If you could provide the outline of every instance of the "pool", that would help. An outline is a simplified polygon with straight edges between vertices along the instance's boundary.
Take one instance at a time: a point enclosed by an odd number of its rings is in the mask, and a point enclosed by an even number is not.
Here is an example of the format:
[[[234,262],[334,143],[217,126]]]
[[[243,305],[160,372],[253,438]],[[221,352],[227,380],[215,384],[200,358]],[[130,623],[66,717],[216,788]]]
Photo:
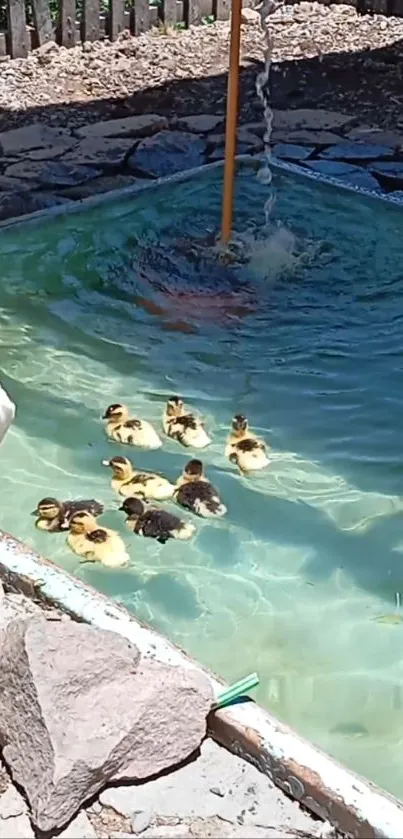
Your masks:
[[[254,260],[238,271],[196,264],[186,249],[188,242],[219,223],[222,171],[215,168],[191,180],[160,187],[80,213],[48,220],[45,226],[19,226],[1,231],[0,366],[4,386],[18,406],[17,420],[1,448],[2,492],[0,526],[131,609],[229,681],[256,669],[262,680],[256,699],[330,753],[403,798],[402,624],[395,609],[396,593],[403,592],[403,475],[400,432],[403,403],[403,216],[399,208],[280,170],[274,177],[277,194],[271,238],[254,246]],[[139,415],[159,425],[163,404],[172,393],[179,393],[204,414],[214,442],[204,455],[207,471],[228,505],[228,516],[220,521],[198,521],[198,537],[191,543],[157,544],[128,535],[101,460],[115,453],[127,454],[141,467],[158,469],[175,479],[190,456],[172,440],[153,453],[120,447],[107,441],[100,418],[107,404],[124,401]],[[30,512],[43,495],[63,497],[95,496],[106,503],[105,524],[120,529],[130,547],[132,567],[116,572],[81,564],[66,548],[63,535],[36,532]],[[273,448],[269,470],[250,479],[241,478],[222,455],[229,423],[233,412],[244,412]],[[246,166],[237,181],[237,229],[259,228],[266,191]]]

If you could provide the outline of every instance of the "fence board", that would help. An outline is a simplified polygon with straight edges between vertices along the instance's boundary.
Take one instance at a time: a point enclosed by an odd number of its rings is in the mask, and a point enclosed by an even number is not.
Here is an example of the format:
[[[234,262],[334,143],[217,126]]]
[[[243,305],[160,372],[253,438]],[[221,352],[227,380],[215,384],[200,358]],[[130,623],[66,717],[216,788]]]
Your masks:
[[[229,19],[230,14],[231,0],[214,0],[213,7],[213,14],[217,20],[225,20]]]
[[[32,8],[37,44],[40,46],[50,40],[53,40],[54,36],[53,26],[51,18],[48,0],[32,0]]]
[[[109,37],[111,41],[115,40],[120,33],[125,29],[125,0],[109,0]]]
[[[163,0],[162,9],[162,18],[166,26],[172,26],[176,24],[180,19],[178,16],[177,0]]]
[[[8,46],[11,57],[16,58],[26,57],[28,54],[28,34],[26,24],[26,16],[24,0],[8,0],[7,5],[8,35]]]
[[[200,0],[188,0],[187,5],[187,22],[187,26],[200,24],[202,19],[202,14]]]
[[[149,0],[135,0],[134,13],[134,34],[137,35],[147,31],[150,27],[150,13]]]
[[[59,38],[62,45],[68,48],[75,46],[76,40],[76,0],[60,0],[60,21]]]
[[[82,32],[82,37],[83,41],[95,41],[99,39],[100,33],[100,17],[99,0],[84,0],[83,5]]]

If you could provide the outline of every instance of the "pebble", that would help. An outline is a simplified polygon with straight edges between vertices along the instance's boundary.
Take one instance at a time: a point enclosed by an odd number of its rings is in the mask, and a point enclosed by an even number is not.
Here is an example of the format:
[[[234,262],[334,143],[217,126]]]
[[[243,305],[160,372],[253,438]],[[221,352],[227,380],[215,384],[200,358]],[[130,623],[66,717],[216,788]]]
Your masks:
[[[152,820],[153,815],[151,810],[142,810],[144,811],[135,812],[131,819],[131,829],[134,834],[140,834],[144,832],[149,826]]]

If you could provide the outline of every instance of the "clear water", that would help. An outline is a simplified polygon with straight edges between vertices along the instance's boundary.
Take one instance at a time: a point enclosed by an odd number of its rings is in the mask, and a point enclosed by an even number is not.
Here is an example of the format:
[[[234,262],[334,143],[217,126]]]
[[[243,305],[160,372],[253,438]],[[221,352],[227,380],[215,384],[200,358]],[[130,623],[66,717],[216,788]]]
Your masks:
[[[257,699],[338,758],[403,797],[402,625],[377,622],[379,616],[395,613],[395,592],[403,592],[403,479],[402,450],[403,380],[403,214],[395,208],[286,174],[275,175],[277,199],[272,220],[282,222],[267,245],[255,246],[253,262],[237,276],[204,268],[200,277],[193,264],[160,249],[181,234],[200,235],[220,221],[221,173],[216,171],[195,180],[41,225],[1,232],[0,365],[2,381],[19,407],[17,421],[0,450],[2,490],[0,525],[73,573],[116,598],[230,681],[256,669],[262,680]],[[229,507],[228,518],[219,522],[199,522],[198,536],[192,544],[169,543],[164,547],[127,535],[101,459],[128,450],[107,442],[99,416],[109,403],[121,401],[159,426],[164,400],[177,391],[205,415],[215,441],[205,454],[207,470]],[[121,530],[130,546],[133,567],[119,572],[83,565],[66,548],[63,535],[38,533],[29,514],[42,495],[95,496],[109,505],[104,522]],[[273,447],[271,468],[252,479],[242,479],[222,456],[229,421],[233,412],[244,412]],[[261,220],[265,190],[247,170],[238,178],[237,229]],[[130,451],[136,464],[177,476],[189,456],[175,442],[166,442],[162,451]],[[140,255],[135,243],[147,234],[155,244]],[[146,570],[158,572],[147,580]],[[223,316],[222,300],[230,314]]]

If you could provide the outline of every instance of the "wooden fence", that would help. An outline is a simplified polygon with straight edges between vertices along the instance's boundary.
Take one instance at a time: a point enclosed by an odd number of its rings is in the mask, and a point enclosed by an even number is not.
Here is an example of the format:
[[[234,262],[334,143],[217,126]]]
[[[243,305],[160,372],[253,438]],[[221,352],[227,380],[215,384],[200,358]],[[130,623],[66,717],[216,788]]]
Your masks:
[[[138,35],[157,25],[174,26],[181,24],[185,26],[201,23],[206,18],[221,20],[228,19],[231,0],[158,0],[152,6],[148,0],[100,0],[86,0],[41,0],[31,0],[32,20],[27,15],[27,8],[25,0],[6,0],[6,8],[3,15],[6,21],[6,29],[0,32],[0,56],[9,55],[13,58],[26,57],[29,51],[53,40],[66,47],[73,47],[81,41],[94,41],[104,38],[115,40],[119,33],[126,29]]]
[[[6,27],[2,29],[0,23],[0,57],[9,55],[13,58],[26,57],[29,51],[53,40],[68,48],[85,41],[94,41],[104,38],[115,40],[119,33],[126,29],[134,35],[138,35],[159,24],[170,26],[199,24],[206,18],[224,20],[230,17],[231,0],[27,0],[0,0],[0,13]],[[365,12],[403,16],[403,0],[338,0],[355,6],[360,13]],[[250,5],[251,0],[244,0],[244,5]],[[287,0],[292,3],[299,0]],[[332,0],[323,0],[327,4]]]

